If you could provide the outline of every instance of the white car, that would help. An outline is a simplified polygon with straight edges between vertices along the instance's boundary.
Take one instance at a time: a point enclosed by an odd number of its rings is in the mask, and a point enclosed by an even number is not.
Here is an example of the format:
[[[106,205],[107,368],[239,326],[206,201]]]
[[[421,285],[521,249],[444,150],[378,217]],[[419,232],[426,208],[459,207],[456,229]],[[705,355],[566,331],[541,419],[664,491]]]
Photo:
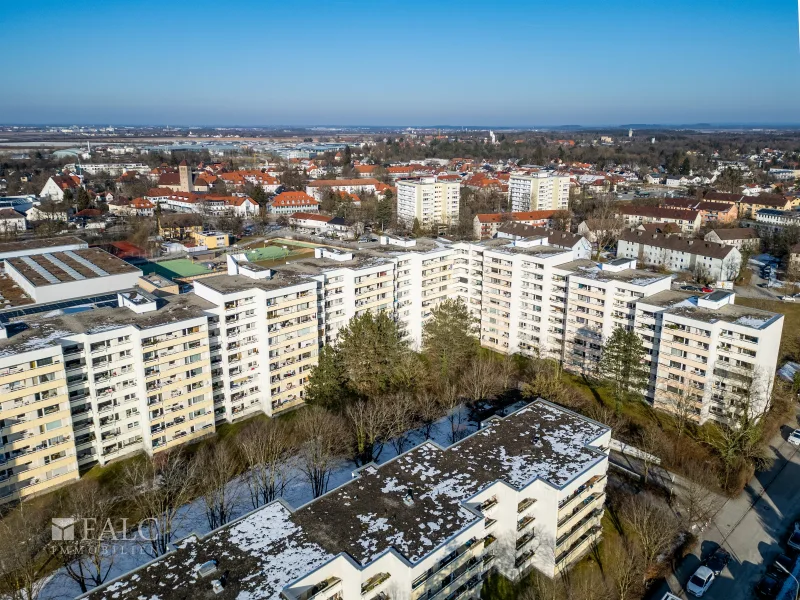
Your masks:
[[[788,437],[788,442],[796,446],[800,446],[800,429],[795,429]]]
[[[689,581],[686,588],[688,592],[697,597],[702,597],[706,591],[710,588],[715,579],[715,576],[712,570],[705,566],[700,566],[692,576]]]

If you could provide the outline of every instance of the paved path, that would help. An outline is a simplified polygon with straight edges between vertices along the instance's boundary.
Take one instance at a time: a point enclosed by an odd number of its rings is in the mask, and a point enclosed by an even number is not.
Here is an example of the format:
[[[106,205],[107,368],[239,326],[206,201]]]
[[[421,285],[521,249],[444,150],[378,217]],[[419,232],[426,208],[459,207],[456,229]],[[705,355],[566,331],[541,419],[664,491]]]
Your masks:
[[[752,589],[776,555],[782,552],[792,522],[800,516],[800,451],[785,440],[792,427],[785,426],[780,434],[771,441],[769,450],[772,460],[770,468],[757,474],[737,498],[727,500],[717,514],[712,525],[699,535],[700,540],[692,553],[681,562],[670,582],[673,593],[688,598],[684,590],[678,591],[676,581],[684,588],[689,578],[705,556],[721,545],[732,554],[731,562],[704,597],[709,599],[742,600],[753,598]]]

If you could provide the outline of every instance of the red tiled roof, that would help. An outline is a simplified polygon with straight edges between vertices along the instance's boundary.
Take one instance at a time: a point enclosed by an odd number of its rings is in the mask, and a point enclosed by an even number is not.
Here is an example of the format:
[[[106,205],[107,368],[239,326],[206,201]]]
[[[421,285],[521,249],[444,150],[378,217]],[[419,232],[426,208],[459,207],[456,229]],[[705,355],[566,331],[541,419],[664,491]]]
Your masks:
[[[313,213],[297,212],[292,214],[290,218],[294,219],[311,220],[323,222],[327,222],[334,218],[332,216],[324,215],[317,213]]]
[[[493,213],[477,214],[478,221],[482,223],[493,223],[507,221],[525,221],[550,219],[558,211],[552,210],[543,210],[539,211],[518,212],[504,213]]]
[[[319,202],[305,192],[301,191],[286,191],[276,195],[271,204],[274,207],[305,206],[314,206],[319,205]]]
[[[375,186],[381,182],[373,178],[359,178],[357,179],[347,179],[325,180],[316,180],[307,182],[309,187],[330,187],[353,186],[366,186],[371,185]]]

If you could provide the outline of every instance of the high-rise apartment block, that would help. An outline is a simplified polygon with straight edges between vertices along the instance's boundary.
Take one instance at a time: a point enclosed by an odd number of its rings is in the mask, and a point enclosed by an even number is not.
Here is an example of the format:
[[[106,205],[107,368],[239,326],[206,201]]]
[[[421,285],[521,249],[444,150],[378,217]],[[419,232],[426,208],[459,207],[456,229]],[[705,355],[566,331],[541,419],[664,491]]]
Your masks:
[[[555,175],[547,172],[536,172],[531,174],[511,173],[508,184],[508,194],[510,210],[516,212],[551,210],[565,210],[569,208],[570,176]]]
[[[171,553],[87,594],[91,600],[130,600],[156,596],[170,599],[170,589],[180,590],[180,595],[206,596],[216,591],[232,598],[280,598],[296,600],[479,598],[483,580],[494,571],[515,581],[534,568],[552,578],[583,556],[600,536],[611,433],[610,428],[538,399],[504,418],[491,418],[479,431],[446,449],[428,440],[380,466],[370,464],[360,469],[351,481],[295,510],[278,500],[202,538],[190,538]]]
[[[531,236],[488,240],[478,243],[382,238],[382,243],[356,250],[316,247],[315,255],[269,269],[249,262],[244,255],[228,255],[227,272],[195,280],[193,292],[161,298],[130,286],[129,273],[107,255],[78,249],[53,252],[51,247],[16,264],[14,277],[25,277],[43,290],[85,281],[95,295],[63,301],[21,304],[0,310],[0,422],[3,446],[0,458],[0,502],[17,500],[77,478],[79,470],[138,451],[154,453],[214,432],[216,425],[262,413],[270,416],[301,404],[321,346],[336,343],[339,332],[352,318],[368,311],[386,311],[395,319],[411,348],[420,349],[424,327],[435,307],[447,298],[462,298],[477,321],[481,345],[500,353],[553,358],[575,372],[596,373],[605,342],[618,325],[639,333],[647,350],[650,381],[643,393],[656,407],[673,411],[691,401],[690,416],[699,422],[725,419],[741,408],[745,391],[749,410],[758,411],[765,405],[778,354],[783,316],[734,304],[734,294],[722,291],[703,296],[671,291],[671,276],[637,268],[636,259],[619,259],[601,264],[591,262],[582,245],[561,241],[549,231],[533,229]],[[0,293],[10,303],[20,291],[8,274],[0,277]],[[114,285],[127,287],[109,294]]]
[[[414,180],[400,180],[396,182],[397,194],[397,211],[398,219],[410,226],[416,218],[424,229],[437,225],[449,225],[457,222],[459,213],[460,193],[460,179],[456,177],[440,176],[442,177],[424,177]]]

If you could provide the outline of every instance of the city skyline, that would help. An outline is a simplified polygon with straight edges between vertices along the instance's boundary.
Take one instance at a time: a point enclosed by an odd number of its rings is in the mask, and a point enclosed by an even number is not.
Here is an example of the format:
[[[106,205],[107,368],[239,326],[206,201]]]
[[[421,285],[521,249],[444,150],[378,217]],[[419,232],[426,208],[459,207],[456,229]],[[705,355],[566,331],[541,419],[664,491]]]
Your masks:
[[[217,18],[220,6],[202,2],[185,7],[138,4],[144,23],[124,4],[96,6],[85,2],[66,7],[46,1],[5,14],[9,46],[23,49],[7,69],[8,91],[0,101],[4,123],[92,123],[239,126],[285,126],[292,123],[402,126],[481,124],[488,127],[581,125],[594,126],[635,123],[791,124],[800,122],[800,81],[780,56],[797,56],[796,10],[793,0],[760,3],[750,0],[724,3],[677,1],[666,14],[644,11],[630,0],[616,0],[601,7],[583,0],[575,2],[568,13],[543,4],[508,4],[491,11],[472,3],[367,7],[364,3],[307,4],[302,12],[291,6],[245,2],[226,10],[226,18]],[[64,35],[63,26],[70,21],[82,23],[85,35]],[[30,44],[31,23],[37,26],[37,37],[54,43]],[[197,31],[204,24],[213,24],[207,36]]]

